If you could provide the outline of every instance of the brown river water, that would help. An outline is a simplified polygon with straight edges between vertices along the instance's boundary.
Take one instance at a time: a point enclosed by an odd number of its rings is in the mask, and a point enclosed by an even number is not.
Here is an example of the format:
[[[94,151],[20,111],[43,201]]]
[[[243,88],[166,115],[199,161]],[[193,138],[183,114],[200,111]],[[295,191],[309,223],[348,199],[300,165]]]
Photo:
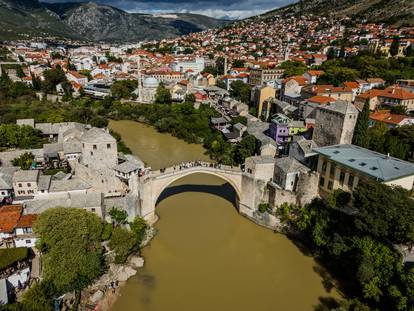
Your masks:
[[[313,310],[321,297],[339,297],[335,289],[328,290],[321,267],[310,257],[306,255],[291,241],[283,235],[274,233],[255,224],[239,215],[233,203],[234,193],[230,186],[217,177],[204,174],[194,174],[178,181],[165,191],[156,209],[160,219],[156,225],[158,233],[150,245],[143,250],[145,265],[121,290],[121,294],[113,307],[114,311],[134,310],[151,311],[212,311],[233,310],[244,311],[287,310],[298,311]],[[207,160],[202,147],[198,145],[190,145],[167,134],[161,134],[152,128],[139,123],[128,121],[110,122],[110,127],[119,133],[134,153],[155,169],[190,160]]]

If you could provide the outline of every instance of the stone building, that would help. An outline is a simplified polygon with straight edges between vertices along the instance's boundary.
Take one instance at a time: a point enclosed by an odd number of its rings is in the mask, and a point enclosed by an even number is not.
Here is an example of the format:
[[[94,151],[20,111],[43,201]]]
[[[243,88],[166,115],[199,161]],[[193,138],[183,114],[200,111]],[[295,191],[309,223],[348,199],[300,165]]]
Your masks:
[[[414,188],[414,164],[360,147],[353,145],[336,145],[313,149],[319,154],[317,167],[317,171],[320,175],[319,186],[322,193],[329,193],[337,189],[352,192],[358,185],[361,180],[372,179],[391,186],[399,186],[410,191]]]
[[[154,101],[159,83],[156,78],[150,77],[145,79],[144,79],[141,90],[141,95],[137,94],[139,95],[139,100],[143,103],[151,103]]]
[[[260,86],[272,81],[275,81],[282,78],[283,76],[284,70],[282,69],[252,69],[250,72],[249,80],[249,84],[253,86]]]
[[[92,128],[84,133],[81,137],[82,149],[82,164],[92,169],[101,169],[112,168],[116,166],[118,158],[117,155],[117,142],[106,130],[98,128]]]
[[[320,147],[339,144],[351,144],[356,123],[359,111],[351,103],[344,101],[337,101],[334,103],[329,105],[317,107],[315,119],[315,126],[313,134],[313,141]]]
[[[273,181],[283,189],[290,191],[296,191],[297,185],[299,178],[300,173],[306,173],[310,172],[310,169],[302,164],[293,157],[285,157],[276,159],[275,164]]]

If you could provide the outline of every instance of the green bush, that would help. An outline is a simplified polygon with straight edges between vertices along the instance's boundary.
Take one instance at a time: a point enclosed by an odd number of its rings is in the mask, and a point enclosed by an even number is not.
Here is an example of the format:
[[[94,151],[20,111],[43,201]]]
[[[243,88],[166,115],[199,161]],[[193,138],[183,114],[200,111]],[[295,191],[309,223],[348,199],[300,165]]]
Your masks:
[[[109,247],[116,253],[115,259],[115,263],[120,264],[125,263],[128,257],[137,247],[137,241],[133,233],[121,227],[117,227],[113,230],[111,239],[109,243]]]
[[[0,270],[2,270],[11,266],[15,263],[19,261],[21,261],[27,258],[28,256],[28,248],[22,247],[18,248],[16,248],[0,249]]]
[[[107,241],[111,238],[112,232],[113,231],[112,224],[108,223],[105,223],[103,227],[101,238],[103,241]]]
[[[264,213],[269,209],[269,204],[267,203],[260,203],[258,207],[259,212]]]

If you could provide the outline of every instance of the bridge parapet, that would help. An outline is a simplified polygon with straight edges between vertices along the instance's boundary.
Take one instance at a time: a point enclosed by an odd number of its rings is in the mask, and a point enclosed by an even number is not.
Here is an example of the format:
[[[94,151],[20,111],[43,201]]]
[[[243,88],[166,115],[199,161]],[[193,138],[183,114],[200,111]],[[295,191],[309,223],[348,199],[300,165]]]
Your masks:
[[[196,161],[198,162],[187,163],[182,165],[178,165],[164,169],[159,170],[151,171],[147,174],[141,177],[144,182],[148,181],[150,179],[156,179],[173,176],[180,175],[191,171],[198,172],[198,171],[203,172],[229,173],[234,174],[242,174],[243,172],[240,167],[222,165],[206,162],[202,162]]]

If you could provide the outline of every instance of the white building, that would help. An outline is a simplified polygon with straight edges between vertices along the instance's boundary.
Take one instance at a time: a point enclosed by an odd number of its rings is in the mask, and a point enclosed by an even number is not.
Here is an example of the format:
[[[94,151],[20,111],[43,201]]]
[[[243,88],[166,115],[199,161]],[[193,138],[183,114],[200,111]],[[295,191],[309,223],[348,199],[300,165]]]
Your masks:
[[[203,71],[205,67],[205,62],[204,58],[198,57],[193,60],[178,60],[173,63],[171,67],[173,71],[181,72],[184,73],[190,71],[191,71],[195,74],[197,74]]]

